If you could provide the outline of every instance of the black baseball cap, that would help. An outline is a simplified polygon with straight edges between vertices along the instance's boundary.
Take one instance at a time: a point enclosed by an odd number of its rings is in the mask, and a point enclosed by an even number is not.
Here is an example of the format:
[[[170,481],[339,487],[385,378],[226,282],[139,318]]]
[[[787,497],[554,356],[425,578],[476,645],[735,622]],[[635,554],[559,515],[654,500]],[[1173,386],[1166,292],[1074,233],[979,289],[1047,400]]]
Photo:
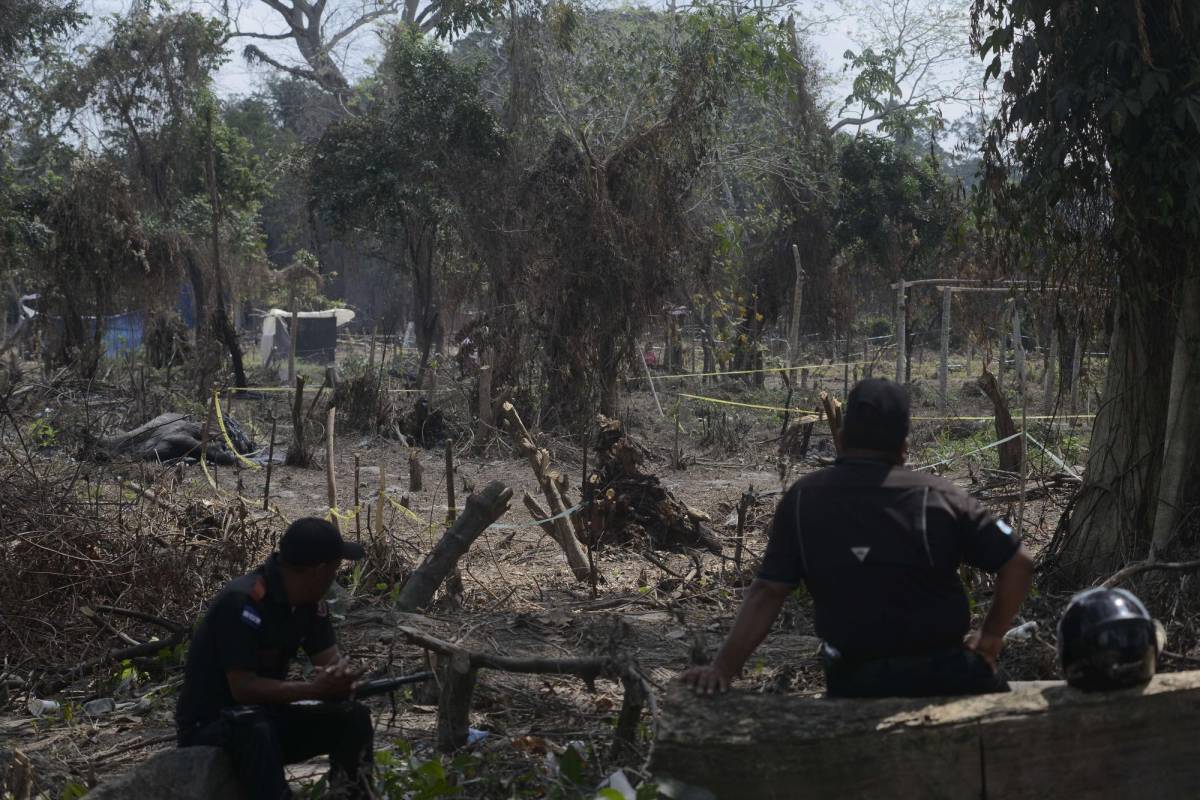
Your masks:
[[[909,432],[910,422],[910,404],[907,390],[899,384],[885,379],[865,379],[858,382],[850,392],[843,421],[842,442],[845,448],[899,452]]]
[[[345,541],[336,527],[328,521],[317,517],[307,517],[296,520],[289,525],[279,543],[280,558],[284,563],[296,566],[312,566],[331,562],[341,559],[358,560],[364,557],[365,551],[361,544]]]

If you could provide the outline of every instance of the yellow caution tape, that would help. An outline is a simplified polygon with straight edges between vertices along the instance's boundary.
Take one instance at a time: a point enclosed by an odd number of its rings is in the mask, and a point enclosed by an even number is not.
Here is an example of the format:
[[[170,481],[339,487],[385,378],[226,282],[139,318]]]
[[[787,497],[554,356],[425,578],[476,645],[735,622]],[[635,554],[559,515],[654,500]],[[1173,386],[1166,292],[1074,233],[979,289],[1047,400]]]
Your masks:
[[[361,506],[355,506],[354,508],[344,512],[336,507],[329,507],[328,514],[331,518],[335,518],[343,522],[353,521],[357,515],[362,511]]]
[[[689,373],[657,375],[651,377],[656,381],[689,378],[745,375],[795,371],[807,369],[811,370],[815,369],[853,366],[871,363],[871,361],[856,361],[832,363],[828,364],[813,364],[784,367],[774,367],[744,370]]]
[[[784,413],[793,413],[805,415],[817,415],[822,412],[793,408],[790,409],[782,407],[745,403],[703,396],[694,395],[685,393],[679,393],[675,396],[705,402],[768,411]]]
[[[216,418],[218,425],[227,447],[241,463],[252,469],[257,470],[261,468],[258,464],[243,456],[234,445],[225,425],[221,408],[219,392],[214,389],[213,398]]]
[[[783,414],[790,410],[792,414],[815,414],[820,415],[822,411],[813,411],[796,408],[783,408],[778,405],[762,405],[755,403],[739,403],[735,401],[727,401],[718,397],[705,397],[701,395],[687,395],[683,392],[679,392],[675,397],[684,397],[705,403],[718,403],[722,405],[735,405],[739,408],[750,408],[762,411],[778,411]],[[946,421],[979,422],[991,422],[996,416],[912,416],[912,422],[935,422]],[[1044,414],[1046,415],[1026,416],[1025,420],[1090,420],[1097,415],[1091,414]]]
[[[385,493],[383,495],[384,499],[398,511],[412,519],[416,523],[422,525],[426,525],[427,521],[419,516],[409,508],[401,504],[395,500],[389,495]]]

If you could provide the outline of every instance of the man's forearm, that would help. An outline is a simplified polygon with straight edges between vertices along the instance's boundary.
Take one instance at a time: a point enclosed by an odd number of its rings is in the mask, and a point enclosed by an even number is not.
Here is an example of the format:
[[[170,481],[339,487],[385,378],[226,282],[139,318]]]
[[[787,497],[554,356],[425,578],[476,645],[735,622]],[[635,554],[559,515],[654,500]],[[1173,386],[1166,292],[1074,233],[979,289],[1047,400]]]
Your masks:
[[[984,633],[991,636],[1002,637],[1009,629],[1032,585],[1034,565],[1032,559],[1022,547],[998,573],[992,602],[982,627]]]
[[[315,684],[305,681],[284,681],[256,676],[238,681],[236,687],[231,684],[231,691],[236,702],[243,705],[281,705],[300,700],[318,699]]]
[[[756,579],[748,589],[733,625],[712,664],[731,677],[738,674],[750,656],[766,637],[790,591],[789,587]]]

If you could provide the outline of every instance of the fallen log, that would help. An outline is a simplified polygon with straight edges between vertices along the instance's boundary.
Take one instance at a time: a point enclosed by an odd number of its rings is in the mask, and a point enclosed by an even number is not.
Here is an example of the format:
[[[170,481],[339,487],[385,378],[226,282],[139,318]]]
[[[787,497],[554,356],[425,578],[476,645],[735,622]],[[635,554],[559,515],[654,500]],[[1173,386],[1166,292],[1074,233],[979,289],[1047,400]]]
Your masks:
[[[1191,754],[1200,736],[1200,671],[1160,674],[1146,686],[1108,693],[1085,693],[1058,682],[1013,684],[1014,692],[962,698],[858,700],[733,693],[699,700],[678,682],[669,689],[651,756],[650,771],[660,780],[692,787],[685,797],[892,798],[1090,798],[1098,800],[1134,797],[1183,798],[1200,794],[1200,763]]]
[[[471,495],[467,498],[463,512],[442,537],[421,566],[410,576],[401,589],[396,605],[400,610],[411,611],[425,606],[431,601],[439,586],[454,571],[459,559],[484,530],[507,511],[513,491],[496,480],[487,485],[481,493]]]

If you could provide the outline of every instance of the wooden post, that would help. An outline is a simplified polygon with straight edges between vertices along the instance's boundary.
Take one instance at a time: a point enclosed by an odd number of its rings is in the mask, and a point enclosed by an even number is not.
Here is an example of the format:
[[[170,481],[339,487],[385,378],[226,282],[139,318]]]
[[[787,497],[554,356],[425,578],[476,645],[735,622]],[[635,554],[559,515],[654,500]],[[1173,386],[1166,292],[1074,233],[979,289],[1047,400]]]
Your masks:
[[[303,400],[305,381],[304,375],[296,375],[292,414],[293,434],[292,443],[287,455],[286,463],[295,466],[309,466],[310,460],[305,439],[305,421],[303,411]]]
[[[495,418],[492,400],[492,374],[490,364],[481,364],[479,372],[478,408],[478,424],[477,437],[481,443],[485,443],[487,438],[495,427]]]
[[[373,327],[370,341],[367,373],[373,373],[374,369],[375,359],[376,339],[378,332],[378,322]]]
[[[1059,331],[1056,319],[1052,324],[1049,346],[1045,359],[1045,368],[1043,378],[1043,400],[1042,409],[1044,415],[1049,415],[1054,411],[1056,396],[1056,370],[1059,345]]]
[[[340,528],[340,522],[335,511],[338,504],[335,471],[335,423],[336,407],[330,405],[327,414],[326,437],[326,471],[328,503],[331,510],[330,513],[331,521],[335,528]]]
[[[1012,322],[1013,340],[1014,360],[1017,377],[1019,394],[1024,397],[1026,389],[1025,356],[1021,334],[1020,311],[1016,300],[1014,298],[1012,312]]]
[[[949,354],[951,323],[952,299],[952,288],[946,287],[943,291],[941,330],[941,348],[939,382],[940,395],[939,402],[940,413],[944,415],[948,413],[949,397]]]
[[[466,742],[469,734],[469,717],[471,700],[477,676],[477,670],[471,666],[469,654],[459,650],[448,657],[439,658],[442,667],[439,673],[440,685],[438,704],[438,749],[444,753],[454,752]]]
[[[359,487],[360,481],[360,459],[358,454],[354,454],[354,513],[356,541],[361,542],[361,526],[360,495]]]
[[[1082,315],[1080,315],[1075,338],[1071,371],[1071,391],[1070,408],[1072,414],[1079,414],[1079,398],[1082,362],[1086,345]]]
[[[377,535],[381,535],[385,532],[384,519],[384,514],[386,491],[386,462],[381,460],[379,467],[379,495],[377,499],[375,519],[375,523],[376,527],[374,531]]]
[[[409,490],[414,492],[423,490],[423,470],[416,449],[409,450]]]
[[[998,361],[996,377],[996,383],[998,391],[1002,394],[1005,381],[1007,350],[1006,341],[1007,343],[1008,334],[1005,329],[1009,322],[1008,316],[1010,312],[1010,308],[1011,300],[1005,304],[1000,323],[1000,332],[998,346]]]
[[[794,366],[800,362],[800,339],[803,290],[805,275],[802,265],[800,253],[797,245],[793,244],[792,249],[795,266],[795,276],[792,303],[792,314],[789,333],[789,353],[790,365]]]
[[[447,439],[445,450],[445,471],[447,502],[447,522],[452,524],[455,520],[457,515],[455,493],[455,475],[453,459],[453,446],[451,441]]]
[[[289,385],[294,385],[297,377],[296,372],[296,355],[298,332],[298,311],[296,307],[295,290],[293,286],[289,294],[289,299],[291,315],[290,323],[289,336],[288,377],[288,381]]]
[[[661,417],[666,417],[661,405],[648,365],[645,360],[644,352],[644,348],[639,347],[639,358],[643,365],[647,380]]]
[[[271,421],[271,430],[265,479],[263,503],[263,510],[268,512],[273,460],[273,453],[275,444],[277,420],[276,416],[272,412]]]
[[[906,367],[906,341],[907,337],[906,294],[907,285],[902,278],[897,285],[897,292],[894,327],[897,347],[896,364],[896,383],[905,383]]]

